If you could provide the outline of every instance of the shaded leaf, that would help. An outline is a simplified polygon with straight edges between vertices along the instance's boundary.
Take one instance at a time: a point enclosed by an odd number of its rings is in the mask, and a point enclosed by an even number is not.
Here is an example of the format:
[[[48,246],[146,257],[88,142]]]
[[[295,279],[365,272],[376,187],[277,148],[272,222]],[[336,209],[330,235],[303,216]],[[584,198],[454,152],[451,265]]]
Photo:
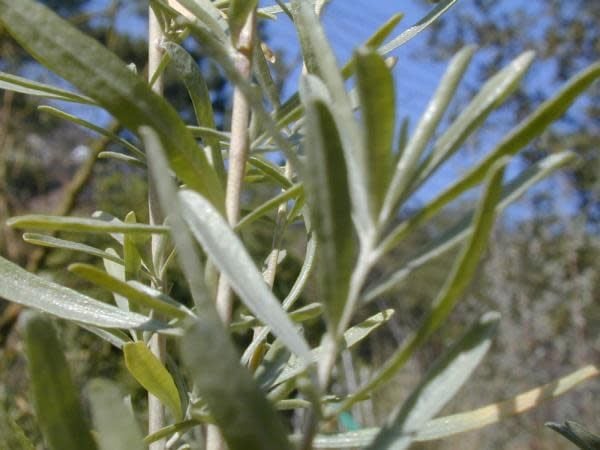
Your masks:
[[[4,406],[0,406],[0,450],[35,450],[33,443],[28,439],[23,430],[13,419],[5,409]]]
[[[0,89],[3,89],[15,92],[52,99],[85,104],[95,104],[94,100],[90,98],[52,86],[41,83],[11,74],[0,72]]]
[[[191,371],[196,388],[208,406],[211,414],[221,431],[230,450],[280,450],[291,449],[284,427],[274,408],[268,401],[246,368],[240,366],[238,354],[228,336],[221,332],[214,332],[216,327],[223,327],[220,323],[200,316],[198,320],[187,332],[183,339],[181,349],[183,361]]]
[[[166,101],[153,91],[146,81],[134,73],[115,55],[92,38],[82,33],[42,4],[33,0],[21,0],[17,3],[10,0],[0,0],[0,21],[9,33],[36,59],[48,68],[77,87],[85,94],[91,97],[127,127],[135,131],[142,125],[152,126],[159,135],[164,145],[175,173],[190,187],[203,193],[220,209],[224,203],[224,194],[215,172],[208,162],[203,152],[199,152],[195,141],[176,112]]]
[[[117,264],[123,265],[124,261],[115,253],[110,253],[82,243],[60,239],[52,236],[33,233],[23,233],[23,240],[28,243],[45,247],[53,248],[57,248],[70,251],[74,251],[109,260]]]
[[[349,285],[356,253],[356,244],[352,221],[352,208],[349,191],[345,160],[339,133],[331,113],[318,90],[325,89],[314,76],[305,77],[301,92],[306,113],[306,137],[305,150],[307,154],[306,165],[303,172],[307,194],[310,200],[310,211],[315,232],[319,243],[318,256],[320,267],[318,272],[319,290],[333,334],[337,336],[342,331],[337,328],[345,308]]]
[[[53,231],[84,232],[89,233],[164,233],[168,232],[168,227],[157,225],[151,225],[136,223],[130,224],[93,218],[85,218],[41,215],[31,214],[11,218],[6,222],[8,226],[20,229],[31,229]]]
[[[545,423],[546,426],[559,433],[583,450],[598,450],[600,447],[600,437],[593,434],[587,430],[581,425],[573,421],[567,421],[563,424],[553,423]]]
[[[132,413],[125,405],[123,398],[116,385],[108,380],[94,379],[87,384],[87,391],[90,402],[92,417],[96,433],[96,437],[100,450],[143,450],[145,447],[143,443],[143,437]]]
[[[24,329],[25,346],[28,362],[28,370],[36,417],[48,446],[52,450],[93,450],[97,448],[84,417],[79,398],[67,362],[56,335],[52,322],[48,319],[36,314],[31,314],[26,319]]]

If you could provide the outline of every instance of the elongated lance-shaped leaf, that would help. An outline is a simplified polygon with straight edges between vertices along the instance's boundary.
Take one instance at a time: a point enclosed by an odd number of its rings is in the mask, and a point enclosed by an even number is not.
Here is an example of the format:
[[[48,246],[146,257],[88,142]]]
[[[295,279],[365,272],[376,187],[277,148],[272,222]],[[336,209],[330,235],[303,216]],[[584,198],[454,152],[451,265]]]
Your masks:
[[[181,46],[173,42],[166,42],[162,45],[166,51],[171,57],[171,64],[185,85],[192,103],[198,125],[204,127],[211,129],[216,129],[212,104],[208,88],[197,64],[189,53]],[[225,181],[225,170],[221,150],[220,140],[215,136],[208,136],[202,139],[206,146],[210,148],[210,160],[223,185]]]
[[[395,312],[390,309],[377,313],[358,324],[346,330],[343,336],[344,344],[346,349],[351,349],[366,338],[373,332],[381,326],[388,322]],[[302,373],[304,369],[302,362],[292,356],[281,369],[278,374],[271,383],[271,387],[281,384]],[[324,351],[320,346],[311,351],[311,356],[314,361],[318,361],[322,356]]]
[[[546,400],[552,399],[564,394],[583,382],[600,375],[599,368],[593,365],[588,365],[556,380],[520,394],[513,398],[473,410],[434,419],[430,421],[418,432],[415,441],[426,441],[448,437],[464,432],[482,428],[514,415],[521,414],[534,408]]]
[[[412,26],[379,48],[378,51],[384,55],[403,45],[428,27],[458,1],[456,0],[443,0],[438,3],[429,13]]]
[[[168,232],[168,227],[157,225],[150,225],[137,223],[131,224],[120,222],[101,220],[103,219],[38,215],[28,215],[13,217],[6,222],[8,226],[21,229],[29,229],[53,231],[61,231],[91,233],[138,233],[147,234],[156,233],[163,234]]]
[[[234,229],[238,230],[254,222],[269,212],[274,210],[283,203],[299,197],[303,195],[303,184],[297,184],[284,191],[280,194],[270,199],[247,214],[239,221]]]
[[[487,313],[475,325],[436,362],[402,406],[382,429],[369,448],[373,450],[402,450],[409,447],[416,433],[449,402],[468,379],[483,359],[491,345],[491,338],[495,333],[500,317],[498,313]]]
[[[224,193],[217,176],[203,152],[198,151],[197,144],[174,109],[162,98],[151,90],[150,86],[141,77],[131,72],[118,57],[90,37],[84,34],[37,1],[23,0],[16,2],[9,0],[0,0],[0,21],[5,28],[33,57],[96,101],[128,128],[136,130],[143,125],[152,126],[160,136],[174,171],[188,186],[201,192],[219,208],[224,208]]]
[[[336,337],[341,330],[336,329],[345,307],[351,274],[356,255],[356,243],[353,231],[351,212],[351,204],[345,160],[338,130],[329,109],[318,91],[325,88],[315,76],[307,75],[303,81],[301,92],[306,113],[306,142],[305,147],[307,155],[304,176],[308,196],[309,196],[314,229],[319,243],[318,256],[320,267],[318,274],[320,296],[323,301],[332,332]]]
[[[240,366],[239,357],[229,338],[222,333],[212,334],[213,329],[220,324],[200,316],[197,323],[192,326],[184,337],[181,348],[183,360],[191,372],[196,388],[209,407],[210,413],[219,427],[230,450],[283,450],[292,448],[287,438],[285,429],[275,410],[256,383],[247,369]]]
[[[395,95],[392,75],[382,56],[372,49],[364,48],[357,51],[354,56],[361,110],[361,115],[365,133],[365,146],[367,150],[367,168],[366,172],[369,179],[369,188],[371,213],[374,218],[379,214],[389,182],[390,167],[392,163],[392,144],[394,135],[395,119]]]
[[[470,134],[479,127],[492,111],[496,109],[511,93],[515,91],[532,62],[534,57],[534,52],[528,51],[519,56],[503,69],[485,83],[469,104],[436,142],[429,157],[424,161],[418,175],[415,188],[422,183],[445,161],[456,152]]]
[[[403,148],[387,193],[382,211],[379,220],[383,224],[391,218],[412,180],[414,171],[456,91],[457,87],[465,72],[472,58],[474,51],[474,47],[466,47],[455,56],[450,63],[446,72],[420,120],[411,138]]]
[[[503,139],[483,160],[473,167],[463,176],[435,198],[413,217],[397,226],[386,238],[380,247],[385,251],[389,251],[415,228],[437,213],[441,208],[469,189],[477,185],[485,178],[486,174],[496,161],[503,157],[513,155],[522,149],[543,132],[549,125],[562,116],[570,106],[594,81],[600,77],[600,63],[596,63],[581,72],[569,80],[555,96],[545,102],[524,120]]]
[[[155,330],[165,327],[161,323],[139,314],[126,312],[115,307],[96,300],[28,272],[16,265],[0,257],[0,297],[13,302],[29,307],[69,320],[95,326],[107,328],[131,328]]]
[[[123,265],[124,263],[123,259],[116,254],[107,252],[88,245],[77,242],[62,239],[47,235],[32,233],[23,233],[23,240],[30,244],[51,248],[56,248],[70,251],[74,251],[109,260],[115,263]]]
[[[126,280],[137,279],[142,263],[143,246],[138,240],[139,235],[131,234],[125,234],[123,238],[123,253],[125,277]],[[134,224],[138,222],[134,212],[132,211],[126,215],[124,222],[130,224]]]
[[[403,344],[386,362],[377,374],[343,402],[336,413],[347,409],[356,402],[388,381],[401,369],[411,356],[447,318],[471,280],[480,259],[487,245],[487,241],[495,220],[495,208],[501,194],[502,180],[507,159],[502,159],[496,163],[490,171],[484,193],[479,201],[477,211],[474,218],[474,229],[472,234],[457,258],[444,284],[423,321],[416,332],[407,338]]]
[[[181,217],[184,205],[180,205],[175,185],[169,174],[167,162],[161,150],[160,140],[150,128],[139,130],[144,139],[149,157],[149,166],[156,182],[157,191],[163,210],[170,218],[173,240],[177,249],[182,268],[198,310],[198,319],[188,330],[181,347],[182,358],[190,370],[199,394],[209,407],[212,416],[220,428],[230,450],[253,449],[285,449],[290,448],[285,431],[274,410],[253,380],[246,368],[241,366],[237,352],[216,311],[203,277],[204,272],[188,229]],[[216,216],[221,217],[215,210]]]
[[[438,238],[434,240],[400,268],[384,279],[365,291],[363,298],[363,302],[369,302],[390,291],[401,287],[410,279],[411,275],[435,259],[458,247],[472,232],[474,211],[466,214],[457,224],[446,231]],[[496,207],[497,215],[509,205],[520,198],[528,189],[557,170],[574,163],[577,159],[577,154],[568,151],[548,156],[532,165],[516,178],[504,186],[501,200]]]
[[[191,286],[199,312],[207,310],[206,315],[216,314],[213,303],[207,295],[208,291],[203,280],[194,272],[203,273],[198,257],[189,250],[194,248],[192,242],[187,242],[188,236],[187,227],[178,221],[180,216],[184,217],[193,235],[204,247],[207,252],[214,260],[217,266],[228,279],[229,283],[256,317],[272,328],[276,336],[280,337],[293,352],[308,362],[309,347],[286,314],[277,300],[267,286],[241,242],[220,213],[201,196],[187,190],[177,195],[171,180],[167,178],[167,170],[161,175],[160,169],[169,169],[166,164],[160,165],[163,161],[160,144],[151,129],[145,128],[140,131],[145,140],[147,150],[158,156],[152,166],[159,180],[158,189],[162,206],[167,213],[171,212],[171,220],[178,229],[173,231],[173,237],[179,253],[184,252],[180,257],[185,268],[185,273]]]
[[[95,284],[126,298],[132,303],[147,307],[168,317],[180,319],[193,316],[184,306],[180,304],[150,287],[137,283],[132,282],[128,283],[110,275],[104,271],[91,265],[79,263],[69,265],[69,270]]]
[[[572,421],[567,421],[563,424],[553,423],[547,423],[544,425],[560,434],[583,450],[597,450],[600,446],[600,436],[597,436],[587,430],[579,423]]]
[[[38,110],[68,121],[89,129],[99,134],[108,138],[124,147],[143,161],[145,159],[145,155],[135,146],[128,141],[113,133],[103,128],[81,118],[63,111],[55,107],[44,105],[40,105]]]
[[[160,361],[150,350],[145,343],[141,342],[136,342],[126,343],[123,347],[125,362],[126,367],[133,377],[150,393],[159,399],[163,404],[169,408],[176,420],[182,420],[182,414],[181,403],[178,391],[171,375]]]
[[[326,86],[331,96],[332,112],[339,130],[346,163],[353,207],[352,212],[360,232],[361,239],[369,235],[373,228],[373,218],[370,214],[368,203],[369,198],[368,191],[369,187],[366,163],[366,151],[361,129],[356,121],[349,98],[346,92],[343,79],[332,50],[317,16],[314,10],[307,2],[300,0],[293,0],[292,5],[292,11],[299,36],[305,65],[309,73],[318,76]]]
[[[35,450],[35,447],[32,442],[28,439],[23,430],[14,420],[9,414],[3,406],[0,406],[0,449],[5,450]]]
[[[115,384],[107,380],[99,379],[94,379],[87,384],[87,392],[90,402],[92,416],[98,444],[100,450],[144,450],[143,437],[134,417],[123,401],[123,397]]]
[[[84,104],[95,104],[94,100],[69,91],[14,75],[2,72],[0,72],[0,89],[11,91],[28,95],[37,96],[52,99]]]
[[[208,254],[225,277],[232,288],[252,313],[273,331],[274,335],[280,338],[289,349],[305,361],[309,361],[309,346],[286,314],[277,300],[269,289],[244,246],[219,212],[203,197],[191,191],[183,191],[179,195],[183,205],[183,215],[192,233]]]
[[[52,450],[93,450],[97,448],[84,417],[76,387],[72,379],[69,368],[52,323],[49,319],[36,314],[31,314],[26,318],[24,330],[25,345],[28,362],[28,369],[36,417],[48,446]]]

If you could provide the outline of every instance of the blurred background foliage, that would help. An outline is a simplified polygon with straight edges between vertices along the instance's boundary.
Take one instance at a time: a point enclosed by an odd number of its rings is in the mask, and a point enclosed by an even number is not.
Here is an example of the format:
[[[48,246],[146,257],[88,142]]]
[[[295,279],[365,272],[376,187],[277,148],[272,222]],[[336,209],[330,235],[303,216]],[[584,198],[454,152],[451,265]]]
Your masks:
[[[499,222],[485,260],[465,302],[456,310],[448,324],[390,386],[353,410],[354,421],[365,427],[380,423],[408,392],[444,345],[459,335],[471,318],[491,309],[502,312],[501,328],[493,350],[446,413],[481,406],[480,398],[503,400],[600,358],[599,258],[600,188],[598,149],[600,142],[600,87],[596,83],[577,108],[528,150],[526,165],[558,150],[573,149],[581,155],[583,163],[536,191],[518,206],[528,214],[506,214]],[[122,218],[132,209],[141,221],[147,216],[145,173],[113,160],[94,160],[99,150],[120,150],[77,126],[37,111],[38,100],[2,91],[0,95],[0,255],[80,289],[90,289],[64,272],[66,263],[86,258],[61,251],[41,251],[23,243],[18,234],[2,225],[8,217],[29,212],[43,212],[84,215],[100,209]],[[421,59],[444,61],[465,44],[478,43],[485,57],[479,59],[478,74],[482,80],[525,49],[533,48],[549,70],[545,74],[534,73],[506,106],[501,120],[492,120],[485,133],[503,132],[523,117],[554,87],[577,71],[600,58],[600,3],[586,0],[559,1],[497,2],[489,0],[462,0],[428,35],[428,40],[417,53]],[[600,430],[600,387],[596,382],[519,418],[506,421],[497,426],[422,447],[429,449],[568,449],[570,445],[542,426],[547,421],[577,420],[595,431]],[[387,358],[416,324],[445,277],[455,254],[448,253],[414,276],[409,287],[397,290],[376,301],[378,307],[391,307],[397,311],[388,326],[354,353],[345,355],[342,391],[364,379]],[[45,0],[48,4],[143,72],[146,50],[143,33],[133,33],[115,25],[124,11],[141,24],[145,18],[145,2],[109,1],[105,8],[91,7],[88,0]],[[13,417],[32,436],[38,436],[28,395],[19,333],[15,325],[20,309],[3,301],[0,305],[0,401]],[[71,325],[61,324],[62,339],[78,381],[104,375],[125,383],[135,402],[145,399],[109,345]],[[42,80],[59,82],[40,69],[0,28],[0,70]],[[203,59],[198,47],[189,46],[205,73],[222,127],[227,127],[230,88],[214,65]],[[417,241],[408,242],[389,257],[401,259],[457,221],[470,205],[460,201],[423,229]],[[303,250],[302,234],[289,225],[284,246],[288,251],[275,289],[279,296],[288,291],[299,266],[299,255]],[[242,233],[260,266],[271,247],[273,218],[260,221]],[[187,95],[181,85],[167,76],[166,94],[186,119],[193,117]],[[272,194],[261,185],[251,186],[245,199],[248,205],[257,204]],[[274,70],[282,81],[289,68],[280,63]],[[98,118],[129,139],[110,119],[99,114]],[[574,199],[567,208],[560,204],[566,198]],[[174,275],[174,294],[180,292]],[[108,298],[104,292],[94,292],[97,297]],[[263,31],[270,42],[268,27]]]

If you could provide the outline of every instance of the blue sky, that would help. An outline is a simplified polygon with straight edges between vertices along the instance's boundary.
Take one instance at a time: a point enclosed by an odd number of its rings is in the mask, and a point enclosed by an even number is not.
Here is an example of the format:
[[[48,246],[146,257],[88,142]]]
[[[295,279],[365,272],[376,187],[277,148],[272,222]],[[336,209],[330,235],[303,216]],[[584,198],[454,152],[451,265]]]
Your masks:
[[[405,15],[396,32],[400,32],[418,21],[432,6],[420,0],[351,0],[333,0],[326,9],[323,20],[326,31],[341,64],[349,59],[354,48],[359,45],[394,13],[401,12]],[[395,71],[398,117],[408,116],[413,127],[420,116],[445,69],[445,64],[432,62],[427,56],[427,30],[391,54],[399,58]],[[270,47],[276,50],[281,50],[286,62],[295,68],[284,88],[284,97],[294,92],[297,85],[300,67],[299,50],[293,26],[286,15],[280,14],[277,20],[268,22],[266,29]],[[421,190],[417,198],[420,203],[431,197],[482,155],[482,151],[462,151],[447,164]],[[118,27],[137,37],[145,37],[147,30],[145,20],[132,20],[131,2],[119,17]],[[475,58],[463,82],[468,85],[476,85],[476,74],[477,58],[486,57],[482,50]],[[520,207],[513,207],[509,213],[512,217],[527,217],[528,211],[522,202]],[[87,118],[97,122],[105,121],[107,117],[100,112],[87,111]],[[91,11],[103,9],[108,0],[92,0],[89,7]],[[470,0],[459,1],[447,14],[456,14],[460,8],[469,7]],[[534,67],[537,82],[543,82],[546,71],[539,71],[540,62]],[[524,6],[515,0],[505,0],[502,5],[509,11],[517,5]],[[572,201],[567,198],[560,202],[566,214],[571,212]],[[492,134],[486,137],[490,148],[501,136]],[[514,175],[522,166],[516,160],[511,166],[510,175]],[[459,92],[454,107],[469,100]],[[262,0],[261,5],[273,5],[274,0]],[[548,184],[544,184],[540,189],[548,189]]]

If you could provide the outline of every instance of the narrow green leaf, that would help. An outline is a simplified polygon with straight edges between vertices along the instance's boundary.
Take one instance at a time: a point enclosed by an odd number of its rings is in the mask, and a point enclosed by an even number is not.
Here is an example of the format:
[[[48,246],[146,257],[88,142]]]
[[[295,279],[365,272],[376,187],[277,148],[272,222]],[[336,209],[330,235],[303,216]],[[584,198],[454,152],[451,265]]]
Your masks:
[[[162,234],[168,232],[168,227],[156,225],[136,224],[128,224],[121,222],[111,222],[100,219],[56,216],[37,215],[36,214],[20,216],[11,218],[6,222],[8,226],[20,229],[31,229],[53,231],[84,232],[87,233],[142,233],[146,234],[157,233]]]
[[[495,208],[500,198],[504,168],[508,160],[504,159],[497,162],[490,171],[485,191],[480,199],[474,219],[474,231],[458,256],[442,288],[433,303],[431,309],[427,314],[417,331],[406,339],[404,343],[386,362],[377,374],[344,401],[338,411],[347,410],[350,406],[388,381],[404,366],[416,349],[420,347],[444,321],[452,310],[467,286],[475,272],[481,256],[486,248],[488,237],[493,225],[495,217]]]
[[[352,221],[352,209],[345,160],[339,133],[330,110],[317,92],[321,87],[319,80],[309,74],[304,80],[301,92],[306,113],[305,131],[306,135],[305,149],[307,156],[303,173],[315,231],[319,243],[318,256],[320,267],[318,274],[319,290],[330,326],[330,331],[337,337],[341,331],[337,327],[345,308],[349,285],[357,251]]]
[[[100,450],[144,450],[143,437],[134,417],[123,401],[123,397],[114,383],[104,379],[92,379],[87,386],[87,392],[90,400],[92,416],[98,444]]]
[[[569,391],[583,382],[600,375],[598,368],[593,365],[588,365],[568,375],[504,401],[488,405],[474,410],[434,419],[430,421],[417,433],[416,441],[426,441],[444,438],[464,432],[482,428],[514,415],[521,414],[534,408],[543,402],[557,397]]]
[[[77,292],[30,273],[5,259],[0,257],[0,297],[10,301],[48,313],[68,320],[105,328],[132,328],[154,330],[162,328],[162,324],[139,314],[129,313],[81,294]]]
[[[371,213],[374,217],[378,215],[388,186],[390,169],[392,158],[392,144],[394,135],[395,119],[395,99],[394,84],[391,72],[384,60],[376,51],[364,48],[357,51],[354,56],[356,66],[357,82],[361,108],[361,115],[365,133],[365,145],[367,149],[367,174],[369,178],[369,188]]]
[[[160,361],[148,348],[144,342],[133,342],[124,344],[123,349],[126,367],[134,378],[150,393],[156,397],[165,405],[169,408],[176,420],[181,420],[182,416],[181,403],[178,391],[171,375]]]
[[[215,333],[215,328],[223,326],[219,323],[201,316],[188,331],[183,339],[181,350],[183,360],[191,372],[196,388],[208,406],[212,417],[220,428],[230,450],[283,450],[292,448],[287,438],[285,429],[273,406],[269,403],[247,369],[240,366],[238,354],[228,336],[220,331]]]
[[[107,151],[101,151],[97,156],[98,159],[113,159],[144,169],[146,168],[146,163],[142,160],[122,153]]]
[[[280,107],[280,88],[273,78],[269,64],[267,60],[266,51],[270,51],[266,46],[264,51],[262,46],[267,44],[257,39],[254,46],[253,58],[254,74],[262,90],[265,94],[275,111]]]
[[[351,349],[367,337],[374,331],[387,322],[395,314],[393,310],[389,309],[378,313],[368,318],[362,322],[346,330],[343,337],[346,349]],[[285,382],[298,375],[304,370],[302,362],[296,358],[291,357],[279,373],[277,377],[271,383],[271,388]],[[313,361],[318,361],[322,356],[323,350],[320,346],[311,351],[311,357]]]
[[[77,103],[94,105],[96,103],[91,98],[85,97],[78,94],[55,87],[7,73],[0,72],[0,89],[3,89],[23,94],[42,97],[56,100],[60,100]]]
[[[487,81],[457,118],[436,142],[429,157],[423,163],[419,173],[415,188],[421,184],[445,161],[458,150],[470,134],[480,126],[492,111],[498,108],[517,88],[526,72],[530,67],[534,57],[534,52],[528,51],[516,58],[508,65]]]
[[[13,419],[5,409],[3,405],[0,408],[0,450],[35,450],[33,443],[28,439],[23,430]]]
[[[384,223],[390,220],[411,183],[414,179],[415,169],[456,91],[457,87],[465,72],[474,53],[474,47],[466,47],[455,56],[450,63],[446,72],[428,105],[426,110],[422,115],[413,135],[406,145],[401,145],[401,152],[384,204],[380,217],[380,223]]]
[[[381,430],[369,448],[376,450],[402,450],[406,448],[412,443],[415,434],[451,400],[468,379],[487,353],[491,345],[491,338],[495,333],[500,317],[498,313],[488,313],[483,316],[466,334],[437,360],[413,392],[391,419]]]
[[[470,411],[433,419],[426,423],[414,437],[415,442],[422,442],[446,438],[461,433],[479,429],[498,422],[511,416],[523,413],[530,410],[546,400],[555,398],[569,391],[581,383],[600,374],[597,368],[593,366],[587,366],[564,377],[542,386],[534,389],[502,402],[496,403]],[[313,447],[318,449],[325,448],[344,448],[365,447],[369,445],[380,430],[376,428],[366,428],[357,431],[327,435],[318,435],[313,442]]]
[[[253,449],[290,449],[285,430],[275,412],[255,383],[246,368],[241,366],[237,352],[217,313],[211,298],[207,294],[208,290],[203,277],[204,272],[188,230],[181,217],[185,205],[180,205],[174,182],[170,179],[167,163],[161,151],[160,141],[151,129],[141,129],[141,133],[144,139],[149,157],[149,166],[152,171],[163,210],[169,217],[172,229],[172,235],[182,267],[198,309],[198,319],[183,339],[181,350],[183,361],[190,370],[199,394],[209,407],[211,415],[219,426],[230,450]],[[217,240],[225,241],[230,238],[219,234]],[[210,208],[211,213],[223,220],[218,212]]]
[[[468,213],[454,226],[449,229],[408,260],[402,267],[377,284],[366,291],[363,297],[364,302],[369,302],[390,291],[401,287],[410,279],[412,275],[435,259],[454,249],[472,233],[474,211]],[[532,165],[503,188],[502,198],[496,207],[497,215],[509,205],[520,198],[528,189],[557,170],[573,163],[577,160],[577,155],[572,152],[564,152],[550,155]]]
[[[123,253],[125,276],[125,280],[137,279],[142,265],[141,249],[137,242],[136,235],[128,233],[124,235],[123,246]],[[124,222],[127,224],[136,224],[137,220],[134,212],[132,210],[125,218]]]
[[[309,74],[314,74],[323,82],[331,96],[331,110],[338,129],[346,164],[351,195],[353,206],[352,211],[360,232],[359,237],[363,240],[373,228],[373,219],[369,210],[369,197],[368,192],[369,186],[367,174],[367,156],[361,129],[356,121],[349,97],[346,92],[343,77],[337,65],[336,58],[313,7],[307,2],[300,0],[292,0],[292,11],[299,36],[305,65]]]
[[[29,244],[52,248],[56,248],[65,250],[78,252],[112,261],[115,263],[123,265],[124,261],[117,254],[106,252],[91,246],[77,242],[56,238],[52,236],[33,233],[23,233],[23,240]]]
[[[136,130],[143,125],[152,126],[161,137],[174,171],[189,187],[203,193],[220,209],[224,203],[224,194],[215,172],[208,162],[203,152],[199,152],[195,141],[174,109],[162,98],[151,90],[147,82],[134,73],[116,56],[92,38],[82,33],[42,4],[33,0],[22,0],[15,2],[8,0],[0,0],[0,21],[7,30],[33,57],[96,101],[128,128]]]
[[[193,315],[185,307],[169,297],[147,286],[133,281],[128,283],[110,275],[102,270],[88,264],[76,263],[69,266],[69,270],[95,284],[126,298],[132,303],[149,308],[168,317],[181,319]]]
[[[379,52],[384,55],[403,45],[428,27],[458,1],[456,0],[443,0],[436,5],[431,11],[414,25],[406,30],[383,46],[378,49]]]
[[[79,324],[80,327],[94,334],[119,349],[122,349],[123,345],[128,342],[131,342],[131,339],[129,335],[122,331],[117,329],[104,329],[88,325],[83,324]]]
[[[243,217],[238,223],[235,228],[236,231],[244,227],[249,225],[275,209],[285,202],[295,199],[303,195],[303,184],[296,184],[278,195],[268,200],[254,209]]]
[[[199,126],[211,129],[216,129],[213,110],[209,92],[206,82],[200,71],[197,63],[187,51],[179,45],[173,42],[165,42],[162,46],[171,57],[171,63],[177,74],[184,82],[193,106],[197,122]],[[224,165],[221,150],[220,140],[215,136],[208,136],[203,138],[205,146],[210,147],[210,160],[223,185],[226,177]]]
[[[298,323],[311,320],[321,315],[322,311],[322,305],[319,303],[312,303],[293,311],[289,312],[289,317],[293,322]],[[234,332],[238,332],[246,330],[250,328],[260,326],[260,322],[255,318],[251,316],[247,316],[237,321],[230,324],[230,330]]]
[[[553,423],[545,423],[546,426],[560,434],[583,450],[598,450],[600,447],[600,436],[597,436],[585,429],[583,426],[576,422],[572,421],[567,421],[563,424]]]
[[[433,200],[415,216],[399,225],[392,231],[381,245],[386,251],[392,248],[416,227],[430,218],[444,206],[464,192],[480,183],[485,177],[491,166],[501,158],[515,154],[543,132],[549,125],[563,115],[570,106],[594,81],[600,77],[600,63],[596,63],[581,72],[569,80],[563,88],[553,97],[545,102],[512,131],[480,162]]]
[[[191,191],[183,191],[178,195],[183,205],[183,215],[190,228],[191,232],[227,279],[232,288],[253,314],[272,329],[274,334],[278,337],[298,356],[308,362],[309,347],[285,313],[278,301],[265,283],[262,277],[242,243],[219,212],[201,196]]]
[[[25,345],[28,362],[28,369],[36,417],[48,446],[52,450],[93,450],[97,448],[85,420],[76,389],[65,357],[58,340],[51,321],[46,318],[36,314],[31,314],[26,319],[24,329]]]
[[[248,160],[249,164],[279,184],[283,188],[288,188],[292,187],[293,183],[286,177],[280,167],[270,162],[263,158],[260,158],[255,156],[251,156]]]
[[[128,141],[109,131],[90,122],[51,106],[41,105],[38,110],[68,121],[89,129],[99,134],[108,138],[124,147],[143,161],[145,158],[145,154],[135,146]]]

